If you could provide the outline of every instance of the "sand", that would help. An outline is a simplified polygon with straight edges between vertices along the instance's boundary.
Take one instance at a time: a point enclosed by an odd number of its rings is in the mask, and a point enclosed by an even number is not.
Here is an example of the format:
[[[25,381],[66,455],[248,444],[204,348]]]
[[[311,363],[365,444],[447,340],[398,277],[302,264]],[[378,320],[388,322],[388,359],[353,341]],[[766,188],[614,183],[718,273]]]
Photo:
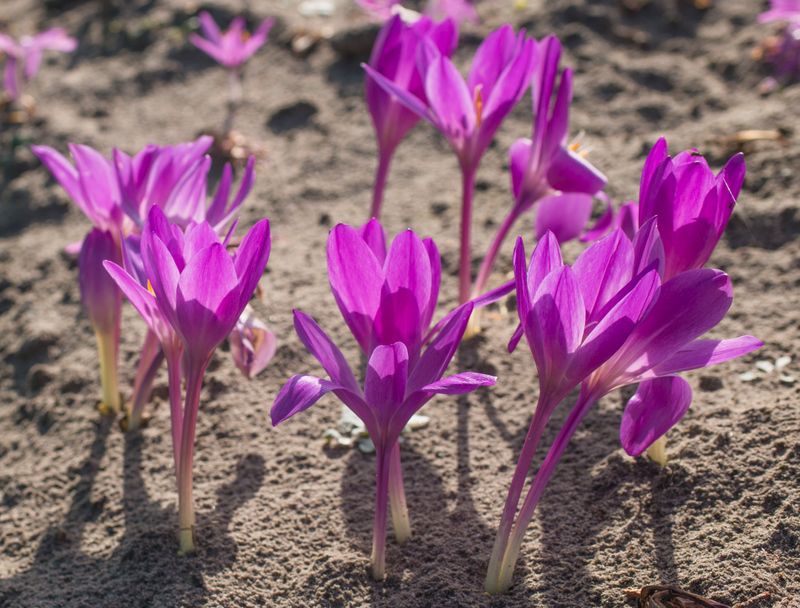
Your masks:
[[[267,150],[242,218],[242,228],[267,215],[273,223],[273,248],[259,311],[279,337],[279,350],[267,370],[250,382],[243,379],[222,347],[207,374],[198,423],[195,480],[199,551],[190,559],[176,556],[177,501],[171,459],[165,375],[158,377],[152,423],[139,434],[125,434],[95,411],[99,392],[93,335],[80,307],[75,265],[62,248],[84,236],[88,223],[27,149],[29,142],[65,148],[68,141],[91,144],[103,151],[187,140],[222,123],[225,72],[185,43],[185,21],[198,7],[178,0],[129,3],[125,13],[102,21],[97,2],[3,0],[0,15],[18,34],[58,24],[81,36],[81,48],[72,56],[50,56],[29,91],[37,100],[36,122],[0,132],[0,358],[0,605],[7,608],[220,606],[613,607],[626,605],[623,589],[653,583],[674,584],[730,604],[766,591],[773,596],[757,606],[800,607],[800,386],[755,369],[755,360],[794,357],[784,373],[800,379],[797,290],[800,283],[799,85],[759,94],[764,69],[751,59],[751,50],[771,28],[755,24],[761,1],[719,0],[706,12],[679,0],[653,0],[637,13],[615,0],[531,0],[523,12],[513,12],[510,0],[482,2],[482,24],[465,28],[457,60],[464,68],[483,35],[507,19],[540,37],[555,31],[565,43],[564,63],[577,71],[571,131],[582,132],[593,162],[610,176],[608,192],[617,202],[636,195],[644,154],[659,135],[667,135],[673,150],[697,146],[719,167],[738,147],[729,138],[743,129],[778,129],[783,137],[745,143],[749,173],[737,210],[711,262],[731,274],[735,287],[735,305],[714,335],[756,334],[767,343],[760,353],[688,376],[695,391],[694,407],[669,436],[670,463],[665,468],[625,455],[617,440],[624,395],[606,396],[582,424],[549,486],[526,537],[512,590],[495,599],[482,593],[483,578],[507,486],[537,395],[534,367],[525,347],[509,357],[503,348],[514,327],[513,302],[507,300],[486,315],[483,335],[462,347],[457,365],[500,376],[498,387],[461,398],[439,397],[425,408],[431,424],[408,437],[402,446],[413,539],[401,548],[389,539],[387,581],[374,584],[367,575],[373,503],[374,458],[356,450],[325,448],[321,433],[337,424],[340,408],[331,397],[276,430],[269,425],[268,410],[281,383],[294,373],[320,371],[291,330],[292,306],[313,315],[355,361],[358,356],[327,287],[324,245],[331,225],[366,220],[376,153],[357,57],[344,57],[324,40],[303,57],[292,54],[290,40],[300,28],[346,31],[364,22],[343,0],[332,17],[301,18],[294,1],[251,1],[252,16],[280,18],[271,43],[247,65],[245,102],[236,127]],[[384,220],[390,234],[408,227],[436,238],[444,258],[442,314],[455,303],[459,180],[455,158],[434,129],[420,125],[400,147],[389,182]],[[515,138],[530,134],[530,106],[526,98],[504,124],[480,168],[474,228],[476,264],[510,202],[505,153]],[[129,305],[125,309],[121,364],[123,387],[128,391],[144,326]],[[209,5],[223,18],[243,9],[244,3],[215,1]],[[510,270],[510,245],[500,258],[493,286]],[[551,441],[566,413],[561,409],[549,426],[545,441]],[[533,240],[528,217],[518,231]],[[581,248],[571,243],[565,250],[571,259]]]

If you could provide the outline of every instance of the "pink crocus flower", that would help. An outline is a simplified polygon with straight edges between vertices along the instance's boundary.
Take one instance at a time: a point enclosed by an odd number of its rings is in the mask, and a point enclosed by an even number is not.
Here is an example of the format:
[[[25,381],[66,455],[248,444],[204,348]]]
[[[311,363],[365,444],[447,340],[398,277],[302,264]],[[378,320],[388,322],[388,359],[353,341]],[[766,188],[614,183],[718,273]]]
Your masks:
[[[68,145],[74,164],[57,151],[46,146],[32,146],[32,150],[90,221],[96,229],[111,234],[117,249],[115,257],[93,260],[84,255],[79,258],[79,269],[87,264],[95,268],[105,259],[122,259],[122,243],[129,237],[140,234],[143,222],[152,207],[159,207],[178,225],[185,228],[191,223],[208,222],[220,235],[224,235],[232,224],[254,181],[254,158],[249,159],[237,193],[232,196],[233,169],[226,163],[215,196],[207,201],[207,183],[212,161],[206,154],[213,140],[205,135],[195,141],[169,146],[150,145],[132,156],[115,149],[111,161],[89,146],[73,144]],[[162,361],[162,352],[152,331],[146,336],[142,349],[127,417],[128,428],[136,428],[141,420],[143,410],[149,398],[152,381]],[[116,368],[116,348],[103,348],[100,353],[102,370],[114,370],[103,374],[103,395],[117,393]],[[114,293],[118,290],[115,283],[106,281],[100,284]]]
[[[800,0],[771,0],[770,9],[761,13],[758,17],[759,23],[765,23],[775,21],[787,21],[795,24],[800,25]]]
[[[77,48],[77,40],[67,34],[63,28],[52,28],[33,36],[23,36],[18,42],[8,35],[0,33],[0,52],[6,55],[3,83],[4,88],[7,94],[13,101],[21,97],[23,85],[34,78],[40,67],[44,51],[50,50],[67,53],[72,52]]]
[[[381,74],[367,64],[363,66],[369,76],[401,103],[437,128],[447,139],[458,158],[462,174],[462,204],[459,291],[460,302],[465,302],[471,297],[471,238],[472,207],[476,173],[482,157],[502,122],[523,95],[530,82],[539,51],[537,42],[522,32],[515,34],[511,25],[504,25],[491,33],[478,48],[466,80],[459,72],[451,60],[440,52],[432,41],[426,39],[418,52],[417,63],[423,79],[425,94],[424,99]]]
[[[399,14],[387,19],[381,29],[373,46],[369,62],[371,68],[421,99],[425,99],[425,86],[416,64],[418,50],[425,39],[431,39],[442,55],[450,57],[457,46],[458,32],[455,22],[449,19],[437,24],[428,18],[423,17],[411,24],[405,22]],[[370,217],[379,219],[389,168],[396,148],[409,131],[419,122],[420,117],[397,100],[373,79],[368,76],[365,80],[365,100],[375,129],[378,148],[378,164],[376,173]]]
[[[606,177],[572,148],[568,143],[569,109],[572,99],[573,70],[566,68],[559,79],[559,64],[561,53],[561,44],[555,36],[550,36],[540,42],[532,85],[533,117],[532,137],[519,139],[511,147],[509,154],[510,173],[514,204],[502,223],[482,262],[473,290],[473,296],[480,295],[485,289],[495,262],[505,239],[521,215],[536,206],[536,235],[537,239],[550,230],[561,243],[581,235],[590,216],[594,197],[606,186]]]
[[[710,269],[692,269],[666,280],[661,276],[666,262],[655,219],[649,220],[635,236],[633,243],[619,228],[584,251],[571,267],[563,263],[556,239],[549,233],[542,237],[528,264],[521,238],[516,244],[514,261],[519,317],[539,375],[539,400],[513,476],[486,579],[487,592],[504,592],[510,585],[524,534],[547,484],[581,420],[598,400],[616,388],[639,383],[638,390],[625,409],[619,435],[625,451],[634,456],[642,453],[681,419],[691,405],[691,388],[677,373],[721,363],[758,349],[764,344],[750,335],[719,341],[700,338],[724,318],[732,302],[731,280],[724,272]],[[533,458],[554,409],[579,385],[581,393],[537,472],[519,510],[518,506]]]
[[[252,309],[248,306],[242,314],[228,337],[234,363],[246,378],[251,379],[264,370],[274,356],[277,346],[277,339],[274,333],[257,317]]]
[[[274,19],[264,19],[256,30],[251,35],[245,28],[245,20],[241,16],[233,19],[228,30],[223,33],[209,12],[200,12],[199,18],[202,31],[205,37],[193,33],[189,39],[191,43],[228,69],[235,69],[241,66],[267,42],[268,34],[274,24]]]
[[[110,260],[104,263],[106,269],[161,341],[167,359],[169,372],[173,447],[179,497],[180,551],[185,554],[194,551],[194,510],[192,492],[194,441],[201,389],[206,369],[217,346],[230,334],[252,295],[265,269],[270,254],[270,235],[268,219],[260,220],[247,233],[233,255],[226,251],[227,240],[221,240],[208,222],[192,223],[184,230],[170,222],[159,207],[153,207],[149,213],[140,242],[141,273],[131,263],[127,271]],[[182,407],[180,401],[182,376],[186,386]]]

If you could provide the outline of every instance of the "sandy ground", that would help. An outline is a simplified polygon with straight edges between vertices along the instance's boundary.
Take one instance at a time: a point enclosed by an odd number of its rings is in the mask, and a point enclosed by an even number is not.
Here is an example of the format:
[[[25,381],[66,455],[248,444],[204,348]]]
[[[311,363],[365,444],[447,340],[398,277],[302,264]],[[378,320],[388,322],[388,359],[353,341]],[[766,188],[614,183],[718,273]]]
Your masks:
[[[274,40],[247,65],[246,100],[237,127],[268,150],[241,222],[245,227],[264,215],[272,219],[274,240],[261,311],[280,338],[280,347],[272,365],[252,382],[243,381],[223,347],[208,373],[199,415],[195,475],[199,552],[192,558],[176,557],[176,502],[166,407],[160,406],[141,435],[126,435],[95,412],[98,390],[93,335],[80,310],[75,263],[62,253],[63,246],[82,237],[88,224],[26,148],[34,141],[64,149],[68,141],[135,150],[149,142],[172,143],[192,138],[223,120],[225,73],[185,42],[187,16],[198,8],[178,0],[132,3],[126,14],[104,21],[95,2],[3,0],[0,15],[17,34],[59,23],[82,38],[76,55],[49,58],[29,91],[38,100],[38,122],[0,133],[0,358],[0,605],[9,608],[100,606],[408,606],[623,606],[623,588],[664,581],[732,603],[768,590],[774,598],[758,606],[800,607],[800,386],[759,371],[751,383],[739,379],[758,359],[795,358],[785,372],[798,378],[798,286],[800,282],[799,85],[759,95],[763,70],[750,59],[750,50],[769,29],[754,23],[763,3],[752,0],[716,0],[712,9],[701,13],[682,0],[653,0],[641,12],[629,12],[616,0],[531,0],[525,11],[514,13],[508,0],[481,3],[483,22],[464,31],[457,61],[464,66],[484,34],[508,19],[539,37],[556,31],[577,74],[572,124],[610,180],[609,192],[617,201],[635,195],[644,154],[659,135],[666,134],[674,150],[697,145],[719,166],[735,149],[724,139],[743,129],[780,129],[785,139],[747,144],[748,177],[739,205],[712,262],[733,276],[737,300],[717,335],[756,334],[767,343],[758,355],[690,375],[696,403],[669,439],[672,461],[665,469],[624,455],[617,438],[623,395],[607,396],[582,425],[546,493],[528,533],[511,593],[494,599],[482,594],[482,583],[505,491],[537,395],[534,368],[526,348],[508,357],[503,349],[515,323],[506,303],[487,316],[485,334],[462,348],[458,365],[499,375],[498,387],[462,398],[439,398],[426,407],[432,423],[402,445],[414,539],[402,548],[389,541],[387,582],[372,583],[366,572],[371,536],[374,459],[357,451],[324,448],[321,434],[337,422],[340,407],[331,397],[275,431],[266,416],[277,389],[290,374],[319,370],[292,333],[290,310],[296,306],[315,316],[355,360],[357,353],[326,286],[324,242],[333,223],[366,220],[375,155],[357,58],[341,56],[325,41],[304,58],[292,54],[289,41],[298,28],[351,28],[359,16],[342,0],[332,18],[303,18],[292,0],[250,1],[252,17],[279,16]],[[455,159],[433,129],[420,125],[398,151],[387,195],[384,221],[391,234],[408,226],[437,240],[444,257],[442,312],[455,302],[459,181]],[[505,156],[511,141],[530,132],[530,106],[526,99],[505,123],[479,172],[475,227],[476,254],[484,249],[510,201]],[[121,363],[124,387],[130,384],[144,324],[126,306]],[[222,18],[243,10],[245,4],[212,2]],[[511,262],[506,249],[493,282],[500,283]],[[164,400],[167,379],[160,377],[155,394]],[[528,219],[519,229],[532,240]],[[553,439],[562,411],[546,437]]]

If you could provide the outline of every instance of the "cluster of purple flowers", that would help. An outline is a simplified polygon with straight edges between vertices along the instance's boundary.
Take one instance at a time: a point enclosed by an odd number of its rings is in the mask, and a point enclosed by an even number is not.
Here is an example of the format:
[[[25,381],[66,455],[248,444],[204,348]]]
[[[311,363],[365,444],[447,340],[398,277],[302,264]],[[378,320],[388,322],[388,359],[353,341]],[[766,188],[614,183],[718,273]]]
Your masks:
[[[634,457],[657,444],[689,409],[693,391],[679,373],[727,361],[762,346],[752,335],[723,340],[702,338],[722,321],[733,301],[731,281],[724,272],[705,267],[730,218],[746,176],[743,155],[734,155],[716,175],[695,149],[671,156],[664,138],[654,144],[642,171],[638,200],[614,213],[610,205],[592,230],[587,229],[594,201],[607,180],[568,140],[573,71],[559,68],[562,47],[554,36],[538,41],[505,25],[492,32],[478,48],[466,79],[451,61],[458,37],[454,8],[468,3],[431,3],[450,16],[439,22],[426,14],[409,23],[392,2],[358,2],[384,21],[366,69],[366,100],[378,141],[378,164],[370,221],[358,228],[339,223],[330,233],[326,250],[332,296],[366,363],[362,379],[327,333],[308,314],[294,310],[294,327],[301,342],[322,366],[326,376],[293,375],[276,395],[270,414],[276,426],[332,393],[361,419],[377,450],[372,573],[377,580],[385,576],[386,528],[390,513],[397,541],[409,539],[411,531],[404,490],[399,437],[410,418],[434,396],[463,394],[496,384],[496,377],[471,371],[446,374],[476,309],[515,290],[519,324],[509,341],[509,352],[525,337],[538,375],[539,399],[510,485],[486,579],[486,590],[495,594],[509,588],[525,530],[566,446],[590,408],[609,392],[626,385],[639,385],[621,416],[620,443]],[[125,416],[128,429],[140,426],[153,379],[163,360],[167,365],[173,453],[178,489],[181,552],[194,550],[192,483],[195,428],[204,373],[218,345],[228,337],[236,364],[247,378],[259,373],[275,353],[276,338],[248,306],[270,257],[270,225],[265,218],[255,224],[231,252],[238,213],[254,184],[254,158],[248,161],[234,195],[232,166],[226,164],[214,196],[208,199],[210,137],[172,146],[149,146],[132,156],[115,149],[110,160],[88,146],[69,145],[74,164],[50,147],[34,146],[33,151],[93,224],[79,253],[79,284],[85,309],[98,338],[104,407]],[[402,139],[421,118],[444,134],[460,163],[463,187],[459,305],[435,323],[442,273],[437,244],[406,229],[389,243],[378,218],[391,159]],[[503,121],[530,88],[532,99],[532,137],[517,140],[508,152],[513,201],[472,284],[470,238],[475,177],[483,155]],[[265,21],[250,38],[239,19],[223,34],[208,14],[200,15],[206,38],[192,37],[192,42],[234,72],[265,42],[272,21]],[[122,405],[116,371],[123,297],[133,305],[148,326],[130,403]],[[521,236],[513,250],[514,280],[490,292],[485,291],[502,245],[520,216],[536,208],[535,247],[529,259]],[[569,407],[569,414],[524,493],[530,470],[548,421],[557,407]],[[50,35],[49,42],[29,43],[7,59],[37,66],[43,48],[69,49],[64,37]],[[562,260],[560,243],[579,237],[591,243],[570,266]],[[797,3],[775,1],[775,13]]]

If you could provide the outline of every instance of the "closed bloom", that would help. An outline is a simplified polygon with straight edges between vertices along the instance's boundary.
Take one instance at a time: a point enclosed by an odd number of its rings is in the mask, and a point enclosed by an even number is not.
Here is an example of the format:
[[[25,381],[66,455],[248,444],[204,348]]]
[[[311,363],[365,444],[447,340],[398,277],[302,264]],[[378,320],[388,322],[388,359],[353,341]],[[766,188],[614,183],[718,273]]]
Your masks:
[[[269,32],[275,23],[273,19],[264,19],[254,33],[250,34],[245,27],[245,21],[241,16],[233,19],[228,30],[223,33],[209,12],[200,12],[199,18],[201,27],[204,37],[197,34],[192,34],[189,39],[192,44],[204,52],[226,68],[233,69],[240,67],[266,43]]]
[[[99,356],[102,393],[101,409],[117,413],[121,410],[117,371],[120,327],[121,294],[113,280],[107,274],[103,266],[104,259],[120,263],[119,247],[113,233],[94,227],[84,239],[78,261],[79,271],[79,285],[83,306],[95,332]]]
[[[749,335],[727,340],[708,340],[700,337],[722,321],[732,302],[731,280],[722,271],[707,269],[690,270],[665,281],[661,277],[666,263],[654,218],[645,224],[632,242],[618,229],[586,250],[571,267],[562,262],[555,238],[548,234],[540,242],[527,265],[521,238],[515,250],[514,260],[519,318],[539,373],[540,397],[511,485],[485,584],[491,593],[508,589],[522,540],[535,508],[565,448],[587,411],[605,394],[624,385],[641,383],[623,414],[620,436],[624,448],[632,455],[639,455],[682,418],[691,403],[691,389],[677,373],[721,363],[759,348],[763,343]],[[552,411],[578,385],[581,393],[540,467],[514,522],[517,506],[533,456]]]
[[[295,329],[304,345],[319,361],[328,376],[324,378],[300,374],[291,378],[280,391],[271,409],[272,423],[276,425],[311,406],[331,391],[362,420],[376,448],[376,503],[373,535],[372,574],[378,580],[385,575],[385,543],[387,512],[390,504],[397,540],[402,543],[410,534],[403,485],[398,440],[401,432],[412,416],[436,394],[461,394],[495,383],[495,377],[469,372],[443,376],[461,340],[473,308],[469,302],[451,313],[423,350],[423,346],[438,297],[440,264],[435,246],[431,240],[422,241],[410,230],[396,236],[387,254],[382,228],[375,220],[360,231],[340,224],[332,231],[328,246],[329,272],[332,290],[347,323],[368,358],[364,384],[359,383],[340,350],[312,318],[295,310]]]
[[[641,178],[636,226],[644,225],[649,219],[655,219],[664,249],[664,277],[668,279],[684,271],[704,266],[721,237],[730,218],[743,184],[746,171],[744,156],[740,153],[730,158],[718,174],[714,174],[704,157],[695,150],[682,151],[673,158],[668,155],[668,144],[662,137],[652,148],[645,163]]]
[[[22,92],[23,84],[33,79],[40,68],[44,51],[50,50],[67,53],[74,51],[77,47],[77,40],[69,36],[63,28],[52,28],[33,36],[23,36],[18,42],[8,35],[0,33],[0,53],[5,54],[5,65],[3,83],[4,88],[8,96],[13,100],[18,99]]]

